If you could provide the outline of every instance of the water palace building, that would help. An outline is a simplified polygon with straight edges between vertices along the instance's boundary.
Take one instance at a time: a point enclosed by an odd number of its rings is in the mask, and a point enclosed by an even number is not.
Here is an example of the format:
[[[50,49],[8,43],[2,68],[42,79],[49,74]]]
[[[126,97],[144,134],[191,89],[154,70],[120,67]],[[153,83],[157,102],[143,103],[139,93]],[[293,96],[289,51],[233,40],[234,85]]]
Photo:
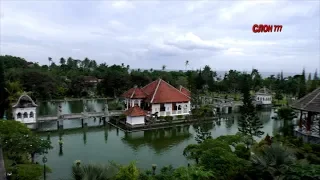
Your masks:
[[[305,142],[320,144],[320,115],[319,117],[320,111],[320,88],[319,88],[299,99],[291,105],[292,108],[299,111],[298,123],[298,127],[295,130],[295,135],[299,137],[302,137]]]
[[[16,104],[12,106],[13,110],[13,114],[14,120],[18,121],[27,125],[28,128],[35,129],[36,127],[36,110],[38,105],[32,100],[32,98],[25,93],[22,95],[21,95]]]
[[[189,90],[181,86],[178,89],[161,79],[158,79],[154,81],[141,88],[136,86],[123,93],[122,97],[125,98],[126,109],[125,114],[127,116],[126,123],[132,125],[145,124],[145,116],[149,115],[166,116],[189,115],[191,106],[190,99],[190,94],[191,94]]]
[[[258,91],[255,93],[255,100],[257,104],[258,105],[267,106],[271,106],[272,104],[272,92],[268,89],[265,87],[263,88],[262,88]]]

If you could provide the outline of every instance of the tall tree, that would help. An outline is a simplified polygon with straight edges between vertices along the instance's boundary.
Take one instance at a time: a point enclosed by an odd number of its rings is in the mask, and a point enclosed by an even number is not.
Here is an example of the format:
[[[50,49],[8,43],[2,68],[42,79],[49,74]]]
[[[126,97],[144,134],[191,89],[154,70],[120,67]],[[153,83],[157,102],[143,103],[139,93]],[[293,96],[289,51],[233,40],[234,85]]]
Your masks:
[[[254,104],[252,103],[252,99],[250,93],[251,88],[251,84],[250,79],[251,79],[250,75],[246,74],[243,74],[241,84],[241,90],[243,97],[243,105],[241,108],[241,117],[239,121],[239,126],[238,130],[245,135],[251,136],[252,141],[254,136],[259,137],[264,134],[264,132],[260,130],[263,128],[263,125],[256,113],[256,110]]]
[[[211,133],[210,131],[203,126],[199,126],[195,131],[196,131],[196,135],[195,139],[199,144],[206,140],[206,139],[210,139],[212,138]]]
[[[5,88],[5,83],[4,68],[4,64],[3,60],[0,60],[0,120],[4,115],[4,113],[8,105],[8,94],[6,89]]]
[[[186,60],[185,63],[185,70],[187,70],[187,66],[189,65],[189,60]]]
[[[253,90],[257,91],[261,86],[262,84],[262,78],[258,70],[256,69],[252,69],[251,75],[251,79],[253,83],[252,84]]]
[[[66,61],[62,56],[60,59],[60,63],[61,65],[65,65]]]
[[[166,67],[166,65],[162,65],[162,71],[165,71]]]
[[[318,80],[317,69],[314,74],[314,77],[313,77],[309,91],[310,92],[314,90],[318,87]]]
[[[304,68],[301,77],[300,75],[299,89],[298,98],[301,98],[306,95],[306,90],[307,92],[306,85],[306,79],[305,74],[305,70]]]
[[[48,57],[49,65],[47,66],[50,66],[52,61],[52,58],[50,57]]]

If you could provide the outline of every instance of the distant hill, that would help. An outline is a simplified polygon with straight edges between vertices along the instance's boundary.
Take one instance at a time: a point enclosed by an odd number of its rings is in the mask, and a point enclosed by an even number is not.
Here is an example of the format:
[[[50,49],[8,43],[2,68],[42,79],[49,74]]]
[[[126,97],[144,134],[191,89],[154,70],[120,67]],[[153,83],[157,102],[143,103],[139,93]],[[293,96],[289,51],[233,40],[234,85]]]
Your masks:
[[[263,78],[266,78],[272,76],[270,75],[275,75],[275,76],[279,73],[281,72],[261,72],[259,71]],[[297,75],[297,74],[301,74],[301,72],[296,73],[288,72],[283,72],[283,76],[286,77]],[[220,77],[224,77],[225,73],[229,72],[227,71],[216,71],[219,78],[220,75]],[[185,71],[185,70],[169,69],[164,70],[167,71]],[[151,70],[149,69],[139,69],[142,71],[147,70]],[[309,73],[306,72],[306,77],[307,77]],[[158,71],[162,69],[155,69],[153,70],[158,70]],[[133,70],[138,70],[136,69],[130,69]],[[313,73],[311,73],[312,75],[313,78]],[[241,70],[240,72],[242,72]]]

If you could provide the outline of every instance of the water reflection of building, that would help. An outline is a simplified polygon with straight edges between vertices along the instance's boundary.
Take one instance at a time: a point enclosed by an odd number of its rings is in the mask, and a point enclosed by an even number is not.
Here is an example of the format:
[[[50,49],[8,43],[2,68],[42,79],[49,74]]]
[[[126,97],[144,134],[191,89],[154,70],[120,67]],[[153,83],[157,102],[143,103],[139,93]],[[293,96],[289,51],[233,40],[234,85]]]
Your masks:
[[[272,113],[274,112],[272,111],[268,111],[270,110],[266,111],[260,111],[258,112],[258,116],[264,125],[265,124],[266,124],[270,122]]]
[[[149,131],[142,131],[136,132],[126,133],[122,140],[125,144],[127,144],[135,150],[137,150],[143,146],[147,146],[153,149],[158,153],[159,153],[171,147],[183,142],[188,139],[192,138],[192,134],[189,131],[189,125],[185,125],[187,126],[179,126],[171,128],[165,129],[161,129]]]
[[[12,106],[13,108],[13,114],[14,120],[21,122],[25,124],[30,128],[32,129],[36,128],[36,120],[37,104],[31,99],[32,98],[25,93],[18,99],[18,100],[16,104]]]

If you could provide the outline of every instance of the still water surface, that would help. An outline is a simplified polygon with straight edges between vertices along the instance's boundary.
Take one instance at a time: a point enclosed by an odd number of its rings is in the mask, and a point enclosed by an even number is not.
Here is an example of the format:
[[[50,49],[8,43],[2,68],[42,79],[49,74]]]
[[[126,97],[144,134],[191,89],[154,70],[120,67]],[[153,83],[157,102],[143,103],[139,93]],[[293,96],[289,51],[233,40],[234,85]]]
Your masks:
[[[160,167],[171,164],[176,167],[178,166],[187,165],[188,162],[182,154],[184,148],[189,144],[197,142],[194,139],[196,129],[199,125],[188,125],[180,127],[149,131],[145,131],[130,133],[126,133],[109,125],[104,127],[89,128],[86,132],[82,129],[74,130],[65,130],[63,137],[63,144],[62,152],[60,152],[59,143],[59,137],[58,133],[51,133],[50,139],[53,147],[49,152],[47,156],[48,160],[47,164],[52,169],[52,173],[48,177],[49,180],[56,180],[71,177],[71,167],[75,160],[81,160],[82,163],[107,163],[112,160],[118,163],[125,164],[135,160],[141,169],[151,168],[152,163]],[[221,135],[234,134],[238,131],[237,123],[239,116],[238,114],[229,114],[227,119],[222,119],[220,123],[208,123],[204,125],[211,133],[213,137],[217,137]],[[264,132],[270,134],[277,130],[278,124],[270,118],[274,115],[273,111],[262,111],[259,115],[264,125]],[[63,103],[63,111],[67,113],[82,112],[82,101],[75,102]],[[55,105],[48,103],[40,104],[39,110],[39,114],[43,115],[56,113]],[[81,123],[79,120],[68,120],[64,122],[65,128],[80,127]],[[98,111],[103,106],[103,102],[91,102],[90,108]],[[56,129],[56,123],[42,123],[42,129]],[[100,121],[91,119],[89,126],[98,125]],[[37,161],[41,163],[42,156],[38,156]],[[42,137],[47,138],[47,133],[44,133]]]

